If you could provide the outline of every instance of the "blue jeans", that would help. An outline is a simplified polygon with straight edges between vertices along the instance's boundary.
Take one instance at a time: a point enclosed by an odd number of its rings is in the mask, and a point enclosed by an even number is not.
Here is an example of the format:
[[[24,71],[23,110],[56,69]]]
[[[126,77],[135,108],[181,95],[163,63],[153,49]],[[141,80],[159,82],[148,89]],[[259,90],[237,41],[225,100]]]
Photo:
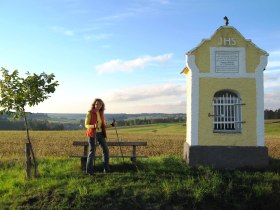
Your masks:
[[[103,166],[105,171],[109,171],[110,170],[109,165],[109,151],[106,140],[103,134],[104,133],[98,132],[96,134],[96,139],[101,147],[103,152]],[[89,151],[87,159],[86,168],[86,173],[91,174],[93,174],[94,173],[93,162],[95,158],[96,154],[96,148],[95,141],[95,137],[90,137],[89,140]]]

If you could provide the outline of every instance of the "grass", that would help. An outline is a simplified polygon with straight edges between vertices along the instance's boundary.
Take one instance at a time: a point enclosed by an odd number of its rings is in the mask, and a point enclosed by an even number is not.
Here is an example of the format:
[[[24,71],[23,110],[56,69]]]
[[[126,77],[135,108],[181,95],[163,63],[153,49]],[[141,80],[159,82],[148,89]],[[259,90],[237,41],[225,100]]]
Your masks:
[[[265,126],[265,133],[266,135],[275,136],[279,136],[280,134],[280,120],[269,120],[271,121],[266,121]]]
[[[24,177],[24,168],[19,162],[1,162],[0,178],[0,205],[1,209],[9,208],[16,209],[110,209],[228,209],[277,209],[280,203],[280,193],[279,160],[272,162],[270,167],[265,170],[253,170],[247,169],[231,171],[223,170],[216,170],[209,167],[200,167],[194,168],[187,166],[179,156],[162,156],[150,158],[147,160],[138,162],[134,165],[129,162],[113,161],[112,166],[113,171],[110,175],[97,172],[93,177],[85,175],[79,170],[79,160],[56,158],[46,158],[40,161],[39,168],[40,174],[39,178],[26,181]],[[97,162],[96,171],[102,171],[101,162]]]
[[[162,123],[160,124],[154,124],[144,125],[129,127],[118,127],[118,130],[123,133],[150,133],[169,134],[177,135],[180,134],[184,134],[186,131],[186,125],[183,123]]]
[[[39,178],[26,180],[24,168],[24,131],[0,131],[0,209],[278,209],[280,202],[280,128],[279,123],[265,123],[265,142],[269,150],[270,164],[266,169],[218,170],[207,167],[189,167],[183,160],[181,156],[186,135],[185,131],[186,127],[183,123],[128,127],[117,127],[120,141],[148,141],[148,147],[136,149],[142,155],[148,155],[149,159],[138,161],[134,164],[127,160],[123,165],[122,160],[111,160],[113,173],[103,175],[101,161],[97,160],[96,173],[94,177],[85,175],[80,169],[80,161],[76,159],[68,159],[69,154],[82,154],[82,148],[76,148],[72,146],[73,140],[85,140],[84,131],[31,131],[31,137],[34,145],[34,149],[39,162]],[[110,141],[116,141],[116,134],[114,129],[108,129],[108,137]],[[120,148],[110,149],[111,154],[118,153]],[[123,153],[132,153],[124,148]]]

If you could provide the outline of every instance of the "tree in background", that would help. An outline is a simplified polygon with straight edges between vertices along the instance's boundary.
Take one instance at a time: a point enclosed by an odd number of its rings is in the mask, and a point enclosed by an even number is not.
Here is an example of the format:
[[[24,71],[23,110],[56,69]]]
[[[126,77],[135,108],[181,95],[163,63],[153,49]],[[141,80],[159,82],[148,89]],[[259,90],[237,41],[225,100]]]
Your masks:
[[[26,73],[27,77],[23,78],[19,77],[19,73],[18,70],[14,70],[10,75],[9,71],[2,67],[1,69],[2,77],[0,80],[0,109],[1,107],[0,114],[6,113],[7,114],[13,114],[13,118],[24,118],[27,140],[30,146],[31,152],[31,156],[33,160],[34,168],[34,172],[35,178],[37,175],[37,164],[35,156],[30,139],[29,133],[29,129],[26,117],[25,107],[28,105],[30,107],[37,105],[50,97],[49,93],[54,93],[58,85],[58,81],[53,81],[55,77],[54,74],[47,74],[43,72],[39,75],[35,74]]]
[[[275,111],[267,109],[264,111],[264,115],[265,119],[280,119],[280,108],[278,109],[275,110]]]

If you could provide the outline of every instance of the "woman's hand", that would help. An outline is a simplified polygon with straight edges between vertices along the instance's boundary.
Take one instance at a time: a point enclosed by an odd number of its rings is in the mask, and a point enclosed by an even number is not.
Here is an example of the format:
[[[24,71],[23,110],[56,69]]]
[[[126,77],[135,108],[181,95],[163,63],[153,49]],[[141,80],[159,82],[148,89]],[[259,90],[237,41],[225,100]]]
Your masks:
[[[112,123],[110,125],[113,127],[115,127],[115,119],[113,119]]]

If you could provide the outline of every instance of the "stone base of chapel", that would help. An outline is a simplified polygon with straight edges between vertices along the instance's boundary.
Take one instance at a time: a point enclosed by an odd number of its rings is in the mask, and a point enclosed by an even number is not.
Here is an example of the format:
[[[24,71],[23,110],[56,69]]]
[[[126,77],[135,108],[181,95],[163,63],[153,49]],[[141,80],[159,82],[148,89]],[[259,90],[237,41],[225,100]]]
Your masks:
[[[187,164],[191,166],[200,166],[198,165],[210,166],[214,168],[226,169],[247,168],[245,167],[259,168],[263,168],[267,166],[269,161],[268,158],[268,151],[267,147],[263,146],[191,146],[187,143],[184,143],[184,152],[183,156]]]

